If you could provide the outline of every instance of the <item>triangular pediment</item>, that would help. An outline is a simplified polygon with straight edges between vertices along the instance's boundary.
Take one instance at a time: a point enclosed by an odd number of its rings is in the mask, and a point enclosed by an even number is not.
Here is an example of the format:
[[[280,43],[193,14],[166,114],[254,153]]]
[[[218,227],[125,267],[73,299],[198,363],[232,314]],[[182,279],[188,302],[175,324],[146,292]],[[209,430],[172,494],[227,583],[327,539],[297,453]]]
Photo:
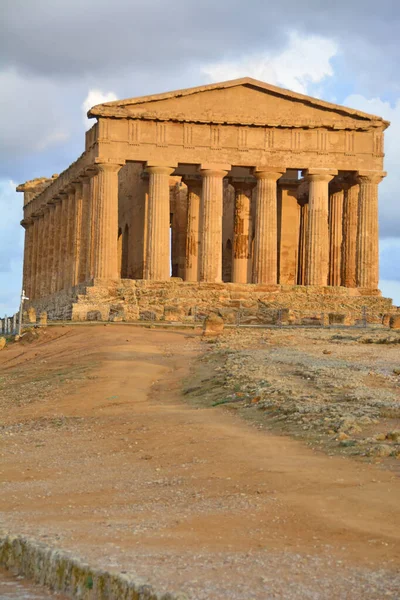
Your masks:
[[[280,88],[249,78],[236,80],[155,95],[105,103],[94,107],[88,112],[88,117],[104,117],[182,121],[186,122],[253,125],[277,127],[318,127],[364,129],[375,127],[385,129],[389,123],[378,117],[338,105],[332,104]]]

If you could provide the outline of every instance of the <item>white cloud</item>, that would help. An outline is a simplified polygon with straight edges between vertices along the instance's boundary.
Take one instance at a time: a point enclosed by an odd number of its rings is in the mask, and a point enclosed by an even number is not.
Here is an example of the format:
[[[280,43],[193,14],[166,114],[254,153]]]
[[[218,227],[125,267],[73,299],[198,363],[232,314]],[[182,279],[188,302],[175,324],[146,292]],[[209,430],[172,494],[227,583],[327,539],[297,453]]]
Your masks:
[[[89,120],[86,115],[90,108],[98,104],[113,101],[118,99],[116,94],[112,91],[104,92],[99,89],[90,89],[82,105],[84,123],[87,130],[93,125],[93,121]]]
[[[286,49],[278,53],[268,52],[248,55],[235,61],[223,61],[206,65],[202,69],[203,74],[212,82],[248,76],[280,86],[286,87],[305,95],[310,84],[317,84],[334,74],[330,61],[338,52],[337,44],[333,40],[315,35],[303,37],[293,31],[289,38],[289,43]]]
[[[60,144],[68,140],[70,136],[68,132],[64,130],[61,129],[51,132],[40,140],[35,148],[39,151],[45,150],[49,147]]]

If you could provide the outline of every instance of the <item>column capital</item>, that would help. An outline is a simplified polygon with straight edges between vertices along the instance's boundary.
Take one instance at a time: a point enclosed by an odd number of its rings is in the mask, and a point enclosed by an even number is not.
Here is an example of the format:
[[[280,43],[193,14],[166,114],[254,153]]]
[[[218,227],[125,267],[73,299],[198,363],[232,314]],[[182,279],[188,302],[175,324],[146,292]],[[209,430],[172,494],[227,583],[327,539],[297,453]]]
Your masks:
[[[316,169],[307,169],[305,173],[305,179],[309,182],[321,181],[329,183],[338,173],[338,171],[334,169]]]
[[[256,167],[253,171],[254,176],[258,179],[266,179],[272,181],[276,181],[285,173],[286,169],[282,167]]]
[[[199,172],[203,178],[204,177],[207,176],[224,178],[227,175],[231,168],[231,165],[227,164],[219,163],[213,164],[215,163],[204,163],[199,166]]]
[[[372,183],[379,184],[388,173],[384,171],[375,171],[363,170],[361,171],[357,171],[355,178],[357,183],[361,184],[365,184]]]
[[[113,163],[109,162],[101,162],[97,163],[96,161],[95,168],[97,173],[102,172],[114,173],[118,173],[121,168],[122,168],[123,164],[117,162]]]
[[[147,165],[145,169],[148,174],[153,174],[168,175],[168,176],[172,174],[175,169],[175,167],[167,166],[163,166]]]
[[[33,223],[33,219],[31,218],[25,218],[20,221],[20,225],[26,229],[32,225]]]

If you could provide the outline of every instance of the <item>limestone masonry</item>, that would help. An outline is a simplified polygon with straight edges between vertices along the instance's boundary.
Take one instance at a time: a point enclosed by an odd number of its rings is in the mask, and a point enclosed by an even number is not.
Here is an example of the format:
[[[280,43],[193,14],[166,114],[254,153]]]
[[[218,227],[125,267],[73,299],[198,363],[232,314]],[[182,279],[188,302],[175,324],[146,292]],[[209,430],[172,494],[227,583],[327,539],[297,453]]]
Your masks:
[[[389,123],[381,118],[285,90],[248,78],[144,97],[106,103],[93,107],[87,115],[98,120],[86,134],[85,152],[59,176],[33,180],[17,186],[24,194],[25,243],[23,277],[25,291],[36,311],[47,310],[49,318],[108,319],[114,315],[126,320],[145,318],[151,313],[155,319],[189,319],[195,311],[231,311],[241,307],[261,323],[268,307],[359,313],[363,305],[378,313],[392,311],[391,301],[382,298],[378,289],[378,185],[383,177],[383,136]]]

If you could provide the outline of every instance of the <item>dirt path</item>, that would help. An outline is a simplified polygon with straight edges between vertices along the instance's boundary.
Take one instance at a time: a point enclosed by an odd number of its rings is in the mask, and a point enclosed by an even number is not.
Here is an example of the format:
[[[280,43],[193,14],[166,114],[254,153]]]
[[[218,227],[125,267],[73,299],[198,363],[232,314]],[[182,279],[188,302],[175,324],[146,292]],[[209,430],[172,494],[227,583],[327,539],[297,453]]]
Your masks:
[[[133,572],[162,591],[183,591],[192,599],[338,598],[375,599],[400,597],[400,482],[394,475],[375,466],[320,454],[289,438],[260,431],[225,411],[187,406],[180,396],[182,378],[187,376],[190,359],[200,351],[200,341],[193,334],[118,327],[98,327],[54,330],[30,346],[9,349],[0,354],[0,375],[15,382],[14,393],[1,389],[0,526],[13,532],[26,533],[63,548],[70,549],[96,565]],[[65,382],[65,372],[75,373],[79,364],[79,376]],[[36,372],[39,392],[35,397],[31,382]]]

